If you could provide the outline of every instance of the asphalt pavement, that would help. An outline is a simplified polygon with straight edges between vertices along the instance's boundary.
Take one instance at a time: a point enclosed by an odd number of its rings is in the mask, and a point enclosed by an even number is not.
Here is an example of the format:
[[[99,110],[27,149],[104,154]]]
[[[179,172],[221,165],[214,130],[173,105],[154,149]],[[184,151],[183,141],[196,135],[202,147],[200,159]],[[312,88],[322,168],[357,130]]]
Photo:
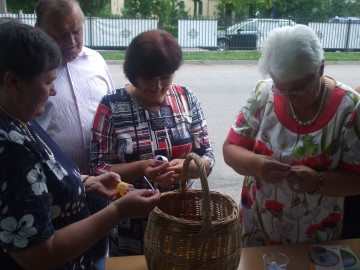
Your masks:
[[[223,159],[222,146],[232,122],[241,106],[245,101],[249,93],[261,77],[257,69],[256,62],[248,61],[186,61],[175,74],[174,82],[187,86],[192,90],[200,100],[206,117],[211,143],[215,153],[216,163],[212,173],[208,178],[210,190],[218,191],[228,195],[238,202],[240,198],[240,193],[243,177],[239,175],[226,165]],[[360,64],[356,62],[328,62],[325,67],[325,75],[331,76],[335,79],[347,84],[354,88],[360,85]],[[128,82],[123,73],[122,66],[122,62],[113,62],[109,61],[108,64],[117,88],[122,86]],[[201,188],[198,183],[195,188]]]

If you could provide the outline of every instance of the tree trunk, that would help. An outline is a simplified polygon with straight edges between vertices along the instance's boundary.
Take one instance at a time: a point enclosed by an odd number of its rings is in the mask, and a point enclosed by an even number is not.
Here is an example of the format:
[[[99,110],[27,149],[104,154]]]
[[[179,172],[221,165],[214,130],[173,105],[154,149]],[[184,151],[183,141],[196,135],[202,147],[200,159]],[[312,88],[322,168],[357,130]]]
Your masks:
[[[0,0],[0,12],[1,14],[5,14],[7,13],[6,0]]]

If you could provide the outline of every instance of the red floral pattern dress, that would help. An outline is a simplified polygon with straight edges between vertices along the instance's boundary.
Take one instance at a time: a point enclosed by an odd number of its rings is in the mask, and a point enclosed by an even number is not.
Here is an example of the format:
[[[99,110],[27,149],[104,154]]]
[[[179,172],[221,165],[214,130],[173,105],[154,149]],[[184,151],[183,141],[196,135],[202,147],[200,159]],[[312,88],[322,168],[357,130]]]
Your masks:
[[[271,156],[282,162],[293,165],[303,165],[308,166],[318,171],[330,170],[340,168],[351,170],[360,173],[360,109],[359,96],[347,86],[337,81],[324,111],[311,126],[300,126],[285,112],[285,97],[271,93],[272,80],[261,80],[256,86],[237,116],[229,132],[227,139],[231,142],[246,148],[256,153]],[[258,178],[245,175],[242,191],[240,204],[243,239],[243,246],[253,246],[277,244],[291,244],[295,243],[325,241],[339,238],[341,236],[344,198],[293,192],[284,180],[276,185],[265,182]]]

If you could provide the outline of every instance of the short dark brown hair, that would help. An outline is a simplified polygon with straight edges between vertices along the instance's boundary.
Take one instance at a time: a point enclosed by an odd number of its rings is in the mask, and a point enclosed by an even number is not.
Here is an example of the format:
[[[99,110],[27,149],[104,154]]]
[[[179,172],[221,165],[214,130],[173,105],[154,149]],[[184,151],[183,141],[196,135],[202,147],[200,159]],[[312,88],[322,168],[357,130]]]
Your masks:
[[[61,52],[55,41],[42,31],[32,26],[15,21],[10,21],[0,24],[0,85],[3,85],[5,73],[8,71],[12,71],[22,78],[30,82],[40,74],[43,72],[50,71],[59,67],[61,60]]]
[[[168,31],[157,29],[143,32],[134,38],[129,45],[126,51],[125,60],[123,65],[124,73],[131,83],[136,86],[136,79],[141,77],[146,79],[164,75],[172,74],[179,68],[182,63],[182,51],[177,41]]]

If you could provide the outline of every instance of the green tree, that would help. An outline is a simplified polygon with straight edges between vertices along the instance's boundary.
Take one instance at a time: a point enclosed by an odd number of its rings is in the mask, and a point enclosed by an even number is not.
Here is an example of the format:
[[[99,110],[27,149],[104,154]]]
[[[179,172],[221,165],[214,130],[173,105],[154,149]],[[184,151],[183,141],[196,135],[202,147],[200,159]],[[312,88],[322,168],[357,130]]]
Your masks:
[[[331,17],[337,16],[342,17],[360,17],[360,1],[358,0],[344,0],[340,1],[334,0],[330,2],[332,2],[332,6],[331,13],[332,11]]]
[[[91,15],[96,16],[106,14],[110,14],[110,8],[111,0],[78,0],[79,3],[83,11],[86,16]],[[21,12],[25,13],[30,14],[34,13],[34,11],[36,4],[38,0],[10,0],[12,1],[7,1],[7,6],[8,12],[17,13]]]
[[[220,0],[218,7],[220,18],[225,18],[230,16],[233,19],[240,20],[257,17],[262,18],[291,18],[295,20],[299,20],[303,19],[310,20],[326,20],[337,15],[345,17],[350,16],[360,16],[360,0]]]
[[[125,1],[124,6],[122,9],[122,16],[128,18],[150,18],[152,14],[151,5],[153,1],[151,0],[141,0],[143,1],[135,0],[129,0]]]
[[[78,0],[79,3],[83,11],[86,16],[93,16],[108,15],[112,12],[110,10],[111,0],[90,0],[92,1],[86,0]]]
[[[22,12],[27,14],[31,14],[34,13],[34,9],[36,5],[37,1],[38,0],[10,0],[12,1],[7,1],[7,9],[9,13],[17,13]]]
[[[128,18],[158,18],[162,19],[164,18],[185,17],[188,15],[184,8],[182,1],[178,0],[127,0],[124,4],[122,11],[122,16]]]
[[[183,2],[179,0],[126,0],[124,6],[122,10],[122,18],[157,18],[159,21],[158,25],[159,27],[167,30],[176,36],[177,34],[177,20],[180,18],[187,18],[188,15],[184,8]]]

